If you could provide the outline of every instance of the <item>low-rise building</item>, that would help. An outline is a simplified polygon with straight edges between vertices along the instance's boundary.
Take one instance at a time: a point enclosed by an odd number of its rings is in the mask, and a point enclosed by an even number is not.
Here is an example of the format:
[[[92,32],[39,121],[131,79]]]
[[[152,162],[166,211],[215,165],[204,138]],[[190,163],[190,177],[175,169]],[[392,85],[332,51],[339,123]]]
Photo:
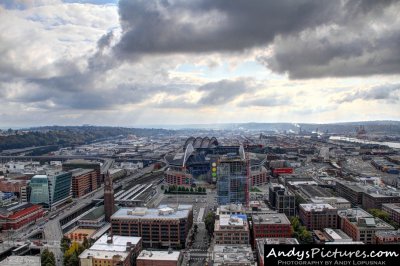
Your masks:
[[[342,243],[346,243],[353,242],[353,239],[342,231],[341,229],[324,228],[323,230],[314,230],[313,233],[315,242],[319,244],[325,244],[331,242]]]
[[[115,235],[111,236],[104,235],[96,241],[90,248],[82,252],[79,256],[80,262],[80,266],[118,265],[125,266],[130,266],[134,265],[137,257],[142,249],[142,241],[140,237],[128,237]]]
[[[400,225],[400,203],[384,203],[386,204],[382,204],[382,210],[387,212],[389,215],[390,219],[399,225]]]
[[[344,231],[348,235],[355,241],[361,241],[366,244],[372,244],[374,240],[376,233],[382,231],[391,231],[395,229],[393,227],[382,220],[374,217],[370,214],[362,209],[356,208],[351,208],[353,209],[341,210],[338,211],[340,229]]]
[[[25,203],[0,211],[0,224],[3,230],[18,230],[18,229],[36,221],[36,220],[44,216],[44,211],[42,206],[28,203]]]
[[[375,237],[373,243],[376,244],[400,244],[400,230],[395,230],[391,231],[380,231],[375,233]]]
[[[183,257],[181,252],[179,251],[174,251],[170,250],[168,251],[164,251],[142,250],[142,251],[138,256],[136,262],[136,266],[180,266],[182,262]]]
[[[6,258],[2,261],[0,263],[1,266],[41,266],[41,257],[39,256],[17,256],[13,255]]]
[[[265,265],[264,258],[264,246],[267,245],[298,245],[299,243],[297,239],[295,238],[260,238],[256,239],[256,244],[255,246],[257,254],[258,260],[258,266],[263,266]]]
[[[240,244],[244,244],[249,245],[249,229],[247,221],[247,215],[234,214],[236,215],[220,215],[218,220],[215,221],[214,234],[215,244],[227,245]]]
[[[193,217],[191,205],[179,205],[172,208],[167,206],[159,206],[159,208],[150,209],[141,207],[131,208],[121,208],[111,216],[112,233],[114,234],[126,236],[139,236],[143,238],[143,246],[148,247],[168,248],[169,247],[184,248],[188,233],[192,225]]]
[[[254,240],[258,238],[290,238],[292,235],[292,231],[291,224],[289,220],[285,214],[279,213],[274,213],[276,214],[271,214],[253,215],[252,219],[253,227],[252,231]],[[255,240],[254,243],[255,245]]]
[[[90,240],[92,236],[96,233],[96,230],[94,229],[89,229],[79,228],[71,231],[64,235],[66,237],[72,241],[70,242],[75,242],[82,243],[86,237],[87,240]]]
[[[247,245],[215,245],[212,254],[212,258],[211,258],[213,266],[227,266],[225,265],[234,266],[256,266],[257,264],[252,251],[251,246]]]
[[[306,226],[308,230],[321,230],[324,228],[337,228],[337,209],[333,207],[329,204],[299,204],[299,217],[304,225]]]
[[[339,209],[347,209],[351,208],[351,203],[346,199],[342,197],[315,197],[310,199],[311,203],[316,204],[329,204],[333,207]]]

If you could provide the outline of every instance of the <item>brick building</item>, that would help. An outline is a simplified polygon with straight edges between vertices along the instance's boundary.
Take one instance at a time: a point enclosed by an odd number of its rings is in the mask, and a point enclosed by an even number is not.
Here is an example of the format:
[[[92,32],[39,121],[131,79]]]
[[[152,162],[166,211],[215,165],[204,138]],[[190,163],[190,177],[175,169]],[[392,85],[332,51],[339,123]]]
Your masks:
[[[375,233],[375,237],[373,243],[376,244],[400,244],[400,230],[395,230],[391,231],[380,231]]]
[[[376,233],[382,231],[391,231],[395,228],[378,218],[373,217],[372,215],[365,211],[361,209],[357,208],[351,209],[338,211],[340,229],[348,235],[355,241],[360,241],[366,244],[372,244],[375,238]]]
[[[135,236],[142,237],[144,247],[152,247],[165,248],[169,247],[184,248],[185,246],[187,236],[192,224],[193,219],[192,206],[190,205],[178,205],[177,207],[173,208],[166,206],[160,206],[156,209],[150,209],[141,207],[131,208],[121,208],[111,216],[111,229],[113,234],[128,236]]]
[[[289,220],[285,214],[277,213],[267,214],[253,215],[253,227],[252,231],[254,240],[254,245],[256,238],[290,238],[292,235],[292,230],[291,225]]]
[[[321,230],[324,228],[337,228],[337,208],[332,207],[330,204],[299,204],[299,217],[304,225],[306,226],[308,230]]]
[[[385,211],[389,214],[390,219],[395,222],[399,225],[400,225],[400,203],[385,203],[387,204],[382,204],[382,210]]]
[[[177,170],[167,169],[169,170],[165,171],[164,178],[165,176],[165,182],[170,185],[185,186],[191,186],[193,183],[193,177],[190,173],[183,171],[175,171]]]
[[[87,169],[77,168],[79,169],[75,169],[71,170],[72,174],[72,196],[75,198],[79,198],[97,189],[98,188],[97,181],[97,173],[95,170],[91,169]]]
[[[247,216],[238,214],[236,215],[220,215],[218,220],[215,221],[214,234],[215,244],[227,245],[231,245],[244,244],[248,245],[250,237],[249,234],[249,227],[247,221]]]

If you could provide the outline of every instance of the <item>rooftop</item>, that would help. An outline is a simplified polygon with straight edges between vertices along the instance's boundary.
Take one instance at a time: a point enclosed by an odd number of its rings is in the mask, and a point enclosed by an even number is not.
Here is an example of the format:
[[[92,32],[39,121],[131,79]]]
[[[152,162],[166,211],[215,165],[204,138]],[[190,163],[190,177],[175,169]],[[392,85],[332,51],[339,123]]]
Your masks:
[[[382,220],[378,218],[373,217],[371,214],[359,208],[350,208],[352,209],[340,210],[338,211],[338,215],[343,218],[347,219],[350,222],[357,225],[358,228],[367,228],[384,229],[391,230],[395,229],[393,227]]]
[[[290,226],[290,222],[286,215],[282,213],[272,213],[270,214],[259,214],[253,215],[253,224],[289,224]]]
[[[381,205],[383,206],[381,207],[385,207],[391,209],[392,211],[396,211],[394,212],[400,213],[400,203],[386,203]]]
[[[213,259],[214,265],[224,265],[228,263],[235,263],[235,265],[256,265],[256,264],[251,247],[247,245],[215,245],[213,252]]]
[[[225,215],[220,215],[219,224],[221,226],[228,226],[245,227],[247,224],[247,216],[245,215],[229,215],[223,214]]]
[[[143,207],[127,208],[122,208],[112,215],[111,219],[135,219],[133,218],[140,219],[175,219],[188,218],[191,206],[192,205],[180,205],[176,208],[171,208],[164,205],[160,205],[159,208],[153,208],[151,209]]]
[[[40,256],[9,256],[4,260],[0,262],[0,265],[5,266],[40,266],[41,264],[41,260]]]
[[[154,260],[173,261],[178,261],[181,253],[179,252],[181,251],[156,251],[142,250],[140,254],[138,255],[137,260]]]
[[[338,209],[329,204],[321,203],[317,203],[319,204],[300,204],[300,209],[303,209],[308,212],[312,211],[317,212],[321,212],[327,210],[327,209],[332,210],[336,210]]]
[[[122,236],[116,235],[112,236],[112,242],[109,243],[109,237],[106,235],[104,235],[98,239],[93,245],[90,249],[91,250],[106,251],[125,252],[126,251],[126,247],[130,245],[136,245],[140,242],[141,238],[142,237],[132,237]]]

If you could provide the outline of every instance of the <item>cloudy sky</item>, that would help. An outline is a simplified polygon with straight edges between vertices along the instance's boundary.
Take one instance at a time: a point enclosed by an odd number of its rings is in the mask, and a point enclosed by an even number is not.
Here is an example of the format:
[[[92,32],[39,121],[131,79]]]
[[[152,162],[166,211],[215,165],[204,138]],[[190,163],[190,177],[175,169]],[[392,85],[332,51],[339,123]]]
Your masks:
[[[251,0],[153,0],[0,0],[0,127],[51,125],[75,125],[86,124],[131,126],[165,124],[246,122],[312,122],[321,123],[343,121],[381,120],[400,120],[400,5],[400,1],[350,0],[335,1],[329,0]]]

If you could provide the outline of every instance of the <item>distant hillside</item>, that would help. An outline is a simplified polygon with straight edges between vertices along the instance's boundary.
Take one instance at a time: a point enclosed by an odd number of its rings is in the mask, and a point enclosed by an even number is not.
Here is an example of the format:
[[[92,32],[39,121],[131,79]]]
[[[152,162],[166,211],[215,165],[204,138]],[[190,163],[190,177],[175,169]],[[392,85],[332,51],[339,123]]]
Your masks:
[[[141,137],[145,136],[166,135],[170,135],[173,131],[162,129],[139,129],[133,128],[111,127],[85,126],[73,126],[69,127],[57,126],[46,126],[48,127],[43,127],[24,129],[20,130],[20,132],[28,131],[27,133],[23,133],[7,136],[0,136],[0,150],[15,149],[37,146],[44,146],[53,145],[64,146],[81,145],[83,144],[106,139],[111,137],[124,136],[132,134]]]

